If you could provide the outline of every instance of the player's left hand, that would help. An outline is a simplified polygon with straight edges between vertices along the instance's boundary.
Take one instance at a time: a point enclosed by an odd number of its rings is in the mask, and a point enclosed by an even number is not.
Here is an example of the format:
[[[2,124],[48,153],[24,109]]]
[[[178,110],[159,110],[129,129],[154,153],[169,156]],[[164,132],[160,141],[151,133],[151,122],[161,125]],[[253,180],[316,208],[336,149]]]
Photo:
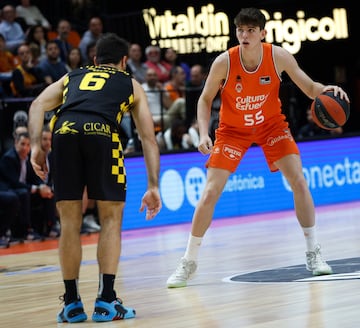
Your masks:
[[[162,204],[160,194],[158,188],[152,188],[147,190],[142,198],[140,210],[140,212],[143,212],[146,207],[146,220],[150,220],[154,218],[159,212],[162,206]]]
[[[37,175],[44,181],[48,173],[48,170],[46,162],[46,155],[44,151],[39,148],[32,147],[31,152],[31,156],[30,160],[34,170]]]

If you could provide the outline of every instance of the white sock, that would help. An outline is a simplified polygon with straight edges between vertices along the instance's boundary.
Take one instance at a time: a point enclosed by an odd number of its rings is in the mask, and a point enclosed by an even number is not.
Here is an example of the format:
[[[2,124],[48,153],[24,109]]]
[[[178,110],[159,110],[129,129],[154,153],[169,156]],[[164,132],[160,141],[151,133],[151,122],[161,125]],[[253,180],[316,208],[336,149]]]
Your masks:
[[[315,225],[311,227],[304,227],[302,228],[304,233],[306,243],[307,251],[314,251],[316,246],[318,242],[317,241],[316,229]]]
[[[199,249],[200,249],[201,243],[203,238],[202,237],[198,237],[192,236],[190,233],[189,237],[186,250],[184,256],[185,259],[189,261],[190,260],[197,261]]]

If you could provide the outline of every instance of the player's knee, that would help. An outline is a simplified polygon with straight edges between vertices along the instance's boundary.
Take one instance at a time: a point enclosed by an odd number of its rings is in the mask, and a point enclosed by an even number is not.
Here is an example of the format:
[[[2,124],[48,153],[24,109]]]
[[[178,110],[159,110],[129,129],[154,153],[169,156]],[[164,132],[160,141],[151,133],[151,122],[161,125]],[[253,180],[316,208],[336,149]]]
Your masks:
[[[210,204],[214,204],[218,199],[221,193],[214,188],[206,188],[203,192],[202,197],[202,201],[204,205]]]
[[[291,188],[293,191],[302,192],[306,192],[308,189],[308,185],[306,180],[304,176],[303,175],[299,175],[295,177],[290,181],[289,181]]]

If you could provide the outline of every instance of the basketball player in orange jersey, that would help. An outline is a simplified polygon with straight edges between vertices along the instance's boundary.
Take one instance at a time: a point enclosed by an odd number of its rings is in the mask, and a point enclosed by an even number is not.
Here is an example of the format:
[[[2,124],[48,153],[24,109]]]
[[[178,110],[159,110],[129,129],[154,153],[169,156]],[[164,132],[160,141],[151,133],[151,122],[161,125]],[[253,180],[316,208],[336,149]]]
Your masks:
[[[198,102],[197,115],[200,132],[200,141],[198,149],[203,155],[210,154],[207,164],[207,181],[201,198],[198,203],[193,216],[191,232],[185,253],[181,259],[176,270],[167,280],[167,288],[185,287],[188,280],[193,277],[197,267],[198,252],[203,238],[211,223],[215,206],[231,173],[234,172],[250,146],[254,143],[262,148],[270,170],[274,172],[280,170],[290,184],[293,192],[296,214],[305,237],[306,245],[306,267],[314,275],[332,274],[332,269],[322,258],[316,235],[314,203],[304,176],[298,148],[291,134],[286,118],[281,112],[281,104],[279,98],[279,91],[281,79],[281,73],[285,71],[296,85],[311,99],[323,92],[331,90],[342,98],[349,101],[347,94],[339,87],[315,82],[301,69],[293,56],[283,48],[263,42],[266,34],[265,26],[266,20],[260,9],[246,8],[241,10],[235,18],[236,34],[239,44],[218,56],[211,66],[207,80]],[[209,124],[212,101],[221,88],[221,105],[218,126],[214,146],[209,135]],[[274,142],[268,143],[271,138]]]

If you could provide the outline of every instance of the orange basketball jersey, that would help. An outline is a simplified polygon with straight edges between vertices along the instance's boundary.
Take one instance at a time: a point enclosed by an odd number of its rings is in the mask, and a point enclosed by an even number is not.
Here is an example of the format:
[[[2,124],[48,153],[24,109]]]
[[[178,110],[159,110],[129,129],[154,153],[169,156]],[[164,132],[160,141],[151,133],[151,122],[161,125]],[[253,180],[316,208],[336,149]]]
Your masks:
[[[220,131],[224,128],[237,130],[239,128],[253,128],[260,127],[276,118],[283,120],[285,118],[281,113],[281,103],[278,95],[280,86],[281,78],[277,72],[275,67],[273,55],[273,48],[271,44],[263,43],[262,45],[263,49],[261,61],[256,70],[251,72],[246,70],[241,61],[241,46],[236,46],[228,50],[229,58],[229,64],[228,75],[221,88],[221,102],[219,126]]]

